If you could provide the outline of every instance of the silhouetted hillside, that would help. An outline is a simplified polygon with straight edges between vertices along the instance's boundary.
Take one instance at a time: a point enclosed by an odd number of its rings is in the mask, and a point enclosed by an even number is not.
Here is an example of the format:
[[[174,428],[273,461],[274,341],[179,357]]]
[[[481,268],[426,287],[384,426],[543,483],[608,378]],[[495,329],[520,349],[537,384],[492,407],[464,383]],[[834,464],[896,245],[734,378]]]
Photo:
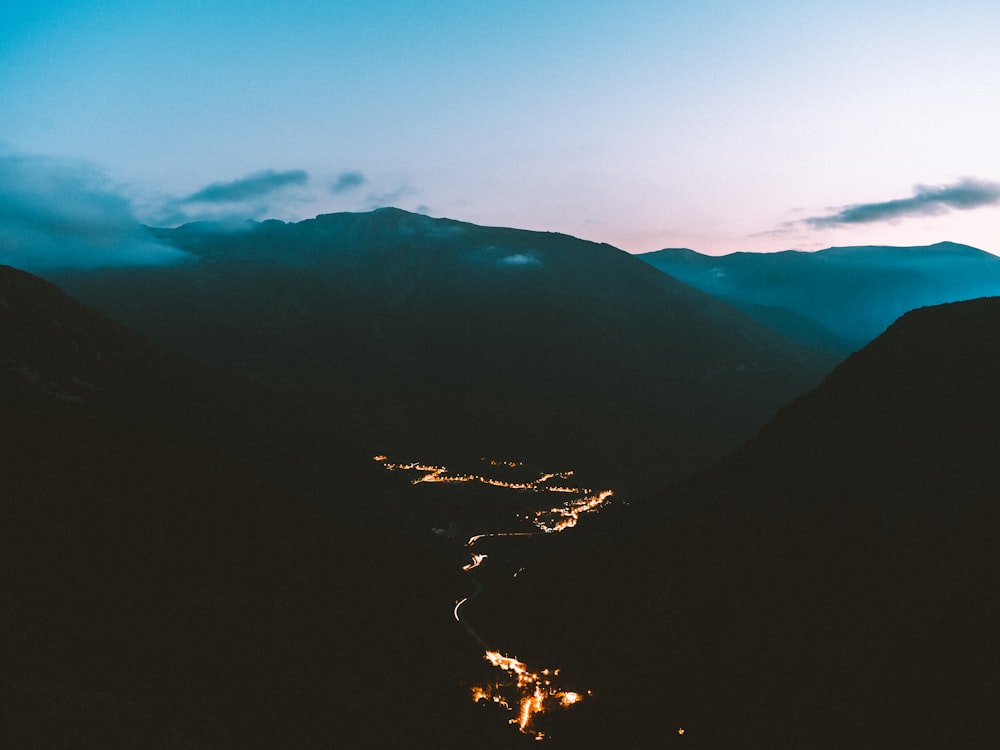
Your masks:
[[[138,290],[149,294],[149,318],[182,335],[193,335],[192,310],[218,312],[231,337],[246,336],[248,357],[262,347],[278,360],[283,332],[316,331],[282,353],[288,368],[258,369],[258,383],[211,371],[165,351],[26,273],[0,268],[0,444],[6,463],[0,482],[0,579],[8,615],[0,623],[0,740],[10,746],[199,747],[397,747],[416,741],[441,748],[534,745],[469,699],[470,664],[481,663],[481,647],[452,621],[458,548],[430,534],[403,533],[406,498],[349,446],[370,405],[329,398],[318,373],[335,377],[326,354],[308,349],[345,322],[382,328],[383,359],[428,368],[446,352],[426,363],[413,353],[432,347],[422,323],[456,319],[450,306],[433,318],[431,300],[454,300],[459,279],[482,299],[496,287],[497,265],[479,286],[455,272],[438,298],[425,280],[406,291],[423,261],[377,290],[402,289],[399,306],[420,320],[385,313],[385,297],[359,313],[347,303],[365,275],[341,271],[363,263],[357,252],[343,265],[273,263],[269,282],[249,254],[266,255],[270,242],[216,252],[211,243],[235,238],[187,227],[203,259],[164,275],[117,271],[76,278],[80,284],[115,281],[118,298],[142,311]],[[570,535],[546,535],[512,585],[494,582],[469,610],[475,626],[559,667],[593,692],[577,710],[551,717],[551,747],[844,748],[990,747],[1000,730],[993,699],[1000,693],[998,504],[1000,298],[912,311],[829,374],[817,389],[787,405],[757,437],[716,466],[646,502],[614,505]],[[718,379],[740,384],[739,357],[784,350],[726,306],[713,304],[684,286],[629,260],[629,284],[593,287],[617,311],[627,290],[654,298],[666,287],[677,330],[660,338],[701,366],[724,345],[743,346],[717,332],[720,319],[751,339]],[[404,254],[391,238],[430,219],[392,212],[341,218],[374,251]],[[561,238],[529,234],[514,266],[558,265]],[[260,339],[221,300],[243,301],[243,316],[262,325]],[[282,322],[278,299],[311,312]],[[331,299],[344,306],[338,318],[314,316]],[[342,399],[362,388],[347,377],[334,391]],[[171,329],[163,317],[174,291],[179,311]],[[677,374],[669,382],[691,399],[690,378]],[[580,285],[551,296],[569,306]],[[211,341],[231,344],[217,328]]]
[[[264,388],[194,366],[74,301],[51,285],[20,271],[0,266],[0,575],[4,614],[0,621],[0,744],[5,747],[222,748],[399,747],[413,731],[439,747],[456,747],[452,731],[465,729],[467,697],[461,687],[464,634],[439,626],[439,616],[450,609],[454,574],[451,560],[427,541],[399,535],[362,509],[382,503],[392,488],[356,466],[360,458],[330,453],[327,463],[302,476],[310,465],[301,455],[316,437],[274,403]],[[329,497],[315,497],[325,472]],[[434,669],[412,657],[424,652]]]
[[[700,748],[989,748],[1000,734],[1000,718],[993,704],[1000,693],[1000,600],[995,583],[1000,573],[1000,446],[1000,391],[995,387],[1000,370],[1000,299],[990,298],[912,311],[831,373],[820,387],[786,407],[761,435],[716,467],[639,507],[603,519],[605,529],[584,530],[559,553],[559,575],[548,565],[522,577],[535,595],[523,599],[523,617],[544,607],[549,621],[573,624],[572,634],[551,630],[549,643],[567,666],[591,670],[606,706],[578,723],[578,742],[618,741],[629,747],[653,747],[653,736]]]
[[[968,246],[944,242],[922,247],[841,247],[814,252],[734,253],[723,256],[706,256],[687,249],[668,249],[638,256],[649,264],[708,293],[727,300],[760,321],[805,344],[834,352],[850,352],[875,337],[904,312],[922,306],[965,300],[1000,293],[1000,258]]]
[[[199,224],[155,232],[159,239],[190,252],[193,261],[180,266],[50,274],[59,285],[114,317],[195,358],[248,375],[275,388],[318,417],[355,427],[358,444],[372,451],[445,460],[455,455],[526,457],[543,464],[581,470],[641,486],[682,475],[704,465],[747,438],[789,398],[816,384],[834,360],[797,347],[728,306],[658,272],[623,252],[563,235],[486,227],[385,209],[366,214],[333,214],[292,225],[273,221],[233,228]]]

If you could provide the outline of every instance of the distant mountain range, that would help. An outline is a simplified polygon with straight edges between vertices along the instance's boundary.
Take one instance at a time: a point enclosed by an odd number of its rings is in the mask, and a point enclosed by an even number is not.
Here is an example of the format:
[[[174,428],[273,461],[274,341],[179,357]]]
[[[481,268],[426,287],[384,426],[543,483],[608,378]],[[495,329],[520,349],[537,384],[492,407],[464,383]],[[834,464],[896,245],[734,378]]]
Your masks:
[[[614,248],[558,234],[484,227],[384,208],[367,214],[332,214],[291,225],[273,221],[233,228],[201,223],[155,232],[160,241],[189,252],[192,261],[184,265],[49,273],[48,277],[73,295],[165,345],[211,365],[246,375],[279,391],[322,421],[350,426],[354,442],[374,452],[449,458],[488,455],[531,459],[555,468],[585,471],[619,487],[650,488],[703,467],[750,436],[786,401],[819,382],[837,358],[798,346],[748,316]]]
[[[848,353],[874,338],[903,313],[918,307],[1000,294],[1000,257],[965,245],[945,242],[919,247],[839,247],[815,252],[739,253],[711,257],[686,249],[667,249],[637,256],[649,264],[708,293],[728,301],[756,319],[799,342],[833,352]]]

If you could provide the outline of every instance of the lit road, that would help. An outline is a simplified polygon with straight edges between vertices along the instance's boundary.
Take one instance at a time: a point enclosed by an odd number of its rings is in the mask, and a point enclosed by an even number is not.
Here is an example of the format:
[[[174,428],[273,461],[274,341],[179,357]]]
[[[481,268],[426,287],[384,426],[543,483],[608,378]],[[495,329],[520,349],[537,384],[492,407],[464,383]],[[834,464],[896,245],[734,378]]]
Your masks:
[[[455,602],[452,616],[485,651],[484,659],[503,674],[494,680],[474,685],[471,691],[473,700],[492,702],[516,714],[509,722],[518,726],[519,731],[541,741],[546,735],[534,728],[534,718],[538,715],[557,708],[565,708],[584,699],[581,693],[558,688],[553,681],[560,670],[533,670],[524,663],[490,647],[469,623],[466,614],[469,605],[486,590],[475,573],[486,564],[488,556],[473,549],[480,540],[509,537],[533,537],[562,532],[574,527],[582,516],[598,511],[605,506],[614,493],[610,490],[595,492],[590,489],[551,484],[553,480],[569,480],[573,472],[542,473],[536,479],[527,481],[511,481],[476,473],[451,474],[445,467],[416,462],[400,464],[390,462],[386,456],[381,455],[374,458],[389,471],[413,471],[421,474],[412,484],[436,482],[446,484],[477,482],[493,487],[522,492],[550,492],[571,498],[555,506],[534,512],[530,519],[538,531],[519,531],[484,533],[471,536],[465,546],[471,550],[470,561],[461,567],[475,587],[471,593]],[[521,467],[520,463],[492,460],[487,464],[500,470]]]

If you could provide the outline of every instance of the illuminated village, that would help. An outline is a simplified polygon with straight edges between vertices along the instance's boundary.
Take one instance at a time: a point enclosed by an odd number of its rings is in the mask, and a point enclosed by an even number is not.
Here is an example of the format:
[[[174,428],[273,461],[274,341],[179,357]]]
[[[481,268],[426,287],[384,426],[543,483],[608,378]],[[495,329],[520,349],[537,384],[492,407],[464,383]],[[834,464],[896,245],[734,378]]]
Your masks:
[[[550,678],[558,676],[559,670],[544,669],[539,672],[532,672],[525,663],[496,651],[488,650],[484,656],[485,660],[498,669],[506,673],[507,679],[472,686],[472,697],[476,702],[483,701],[493,702],[509,710],[515,710],[507,694],[513,690],[517,695],[517,715],[509,720],[511,724],[516,724],[522,733],[532,735],[537,740],[544,740],[545,734],[534,729],[532,723],[535,716],[557,707],[565,708],[579,702],[583,697],[580,693],[562,690],[554,686]]]
[[[575,526],[581,516],[601,509],[613,495],[613,490],[604,490],[595,493],[592,489],[550,484],[553,479],[568,480],[574,475],[572,471],[553,473],[542,473],[535,480],[517,482],[471,473],[450,474],[446,467],[426,464],[420,462],[391,463],[386,455],[378,455],[373,459],[389,471],[419,471],[422,475],[412,481],[413,485],[428,482],[451,483],[476,482],[499,488],[532,492],[547,492],[574,496],[573,498],[557,506],[537,511],[529,518],[544,533],[560,532]],[[522,466],[520,463],[482,459],[491,466],[512,468]],[[479,535],[470,539],[470,545],[477,539],[487,535]]]
[[[484,590],[482,584],[472,576],[472,572],[484,564],[488,558],[486,554],[472,552],[469,562],[461,567],[475,584],[474,594],[456,601],[452,617],[485,649],[484,660],[502,673],[494,679],[471,686],[471,696],[474,701],[492,703],[516,714],[509,721],[523,733],[540,741],[545,739],[545,734],[534,727],[535,716],[559,708],[566,708],[582,700],[585,694],[556,687],[552,680],[560,674],[558,669],[532,670],[526,663],[490,648],[463,616],[464,607]],[[531,481],[511,481],[475,473],[450,474],[446,467],[415,462],[407,463],[391,463],[384,454],[373,458],[389,471],[412,471],[421,474],[412,483],[436,482],[447,483],[479,482],[490,486],[525,492],[547,492],[573,496],[556,506],[538,510],[522,518],[531,522],[538,530],[534,532],[513,531],[476,534],[468,539],[465,546],[472,549],[478,541],[487,538],[513,536],[530,536],[562,532],[575,526],[581,516],[599,511],[614,494],[611,490],[595,491],[591,489],[551,483],[555,480],[566,483],[574,472],[543,473]],[[521,467],[521,463],[482,459],[490,467],[511,469]]]

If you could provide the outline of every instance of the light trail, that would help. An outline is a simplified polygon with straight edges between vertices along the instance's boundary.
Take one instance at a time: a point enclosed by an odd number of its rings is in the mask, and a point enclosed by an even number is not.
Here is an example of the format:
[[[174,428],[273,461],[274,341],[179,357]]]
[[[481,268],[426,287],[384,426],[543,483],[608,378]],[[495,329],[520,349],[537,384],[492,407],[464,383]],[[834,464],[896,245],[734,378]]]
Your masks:
[[[462,567],[462,571],[468,572],[480,566],[489,556],[485,554],[472,554],[472,561]]]

